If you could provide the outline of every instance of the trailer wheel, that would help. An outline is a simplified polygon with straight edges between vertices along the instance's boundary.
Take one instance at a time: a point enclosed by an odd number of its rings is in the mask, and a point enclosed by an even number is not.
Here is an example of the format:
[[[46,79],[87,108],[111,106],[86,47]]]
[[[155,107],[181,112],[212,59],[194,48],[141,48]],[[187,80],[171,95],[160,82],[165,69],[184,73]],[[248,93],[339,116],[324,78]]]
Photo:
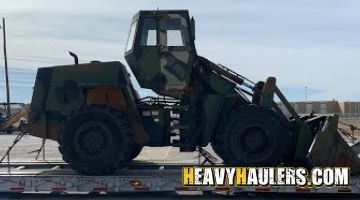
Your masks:
[[[238,166],[275,166],[281,164],[287,154],[288,146],[290,142],[290,133],[289,129],[277,113],[271,110],[256,106],[242,106],[232,111],[220,124],[215,137],[211,144],[215,152],[222,158],[225,163]]]
[[[132,145],[131,138],[131,127],[127,119],[126,115],[108,106],[102,105],[87,105],[74,112],[63,124],[60,136],[59,137],[59,149],[63,157],[64,161],[68,162],[71,167],[81,174],[95,174],[97,175],[110,173],[123,163],[126,162],[131,152]]]

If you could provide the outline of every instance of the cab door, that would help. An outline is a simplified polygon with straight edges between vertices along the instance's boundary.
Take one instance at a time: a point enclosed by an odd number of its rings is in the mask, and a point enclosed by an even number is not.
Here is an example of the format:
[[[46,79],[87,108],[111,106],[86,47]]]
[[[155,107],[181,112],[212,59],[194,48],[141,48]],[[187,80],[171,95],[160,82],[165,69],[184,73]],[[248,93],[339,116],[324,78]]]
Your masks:
[[[196,54],[193,42],[190,37],[190,29],[189,25],[190,23],[188,13],[180,14],[176,14],[169,13],[165,14],[162,14],[160,20],[159,25],[159,29],[160,67],[161,74],[166,78],[166,84],[164,89],[162,93],[167,95],[176,97],[180,97],[183,91],[187,89],[190,79],[191,71],[194,60]]]
[[[150,12],[141,12],[136,16],[134,17],[133,22],[131,26],[125,51],[125,58],[136,78],[141,87],[155,90],[155,91],[159,89],[164,81],[159,79],[160,67],[160,55],[158,39],[158,24],[157,20],[156,15]]]

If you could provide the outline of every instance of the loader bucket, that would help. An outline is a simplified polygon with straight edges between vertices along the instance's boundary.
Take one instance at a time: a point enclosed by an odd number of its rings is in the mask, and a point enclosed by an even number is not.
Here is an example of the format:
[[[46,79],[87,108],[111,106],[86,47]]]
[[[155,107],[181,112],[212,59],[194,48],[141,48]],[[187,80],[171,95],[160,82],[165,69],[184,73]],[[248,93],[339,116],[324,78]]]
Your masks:
[[[357,154],[347,143],[342,137],[338,129],[338,125],[339,117],[336,115],[326,117],[325,123],[319,133],[317,133],[309,149],[307,157],[312,167],[349,167],[352,174],[359,173],[360,171],[360,159]]]

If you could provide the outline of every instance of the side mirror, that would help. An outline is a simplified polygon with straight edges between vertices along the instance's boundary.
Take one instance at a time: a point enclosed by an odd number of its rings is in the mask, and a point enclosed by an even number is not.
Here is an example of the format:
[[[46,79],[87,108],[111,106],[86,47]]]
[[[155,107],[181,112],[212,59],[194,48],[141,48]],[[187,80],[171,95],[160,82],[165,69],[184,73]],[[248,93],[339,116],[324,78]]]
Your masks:
[[[191,23],[190,32],[192,40],[195,41],[195,21],[193,17],[191,19]]]

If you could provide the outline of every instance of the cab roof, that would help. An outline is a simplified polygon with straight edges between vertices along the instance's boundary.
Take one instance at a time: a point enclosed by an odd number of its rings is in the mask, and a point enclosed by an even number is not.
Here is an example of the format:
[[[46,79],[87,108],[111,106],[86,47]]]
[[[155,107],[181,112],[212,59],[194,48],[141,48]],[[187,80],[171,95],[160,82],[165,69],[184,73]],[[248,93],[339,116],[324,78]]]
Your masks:
[[[138,11],[133,17],[133,20],[138,18],[140,15],[143,16],[151,15],[166,14],[177,14],[189,16],[189,11],[187,10],[142,10]]]

